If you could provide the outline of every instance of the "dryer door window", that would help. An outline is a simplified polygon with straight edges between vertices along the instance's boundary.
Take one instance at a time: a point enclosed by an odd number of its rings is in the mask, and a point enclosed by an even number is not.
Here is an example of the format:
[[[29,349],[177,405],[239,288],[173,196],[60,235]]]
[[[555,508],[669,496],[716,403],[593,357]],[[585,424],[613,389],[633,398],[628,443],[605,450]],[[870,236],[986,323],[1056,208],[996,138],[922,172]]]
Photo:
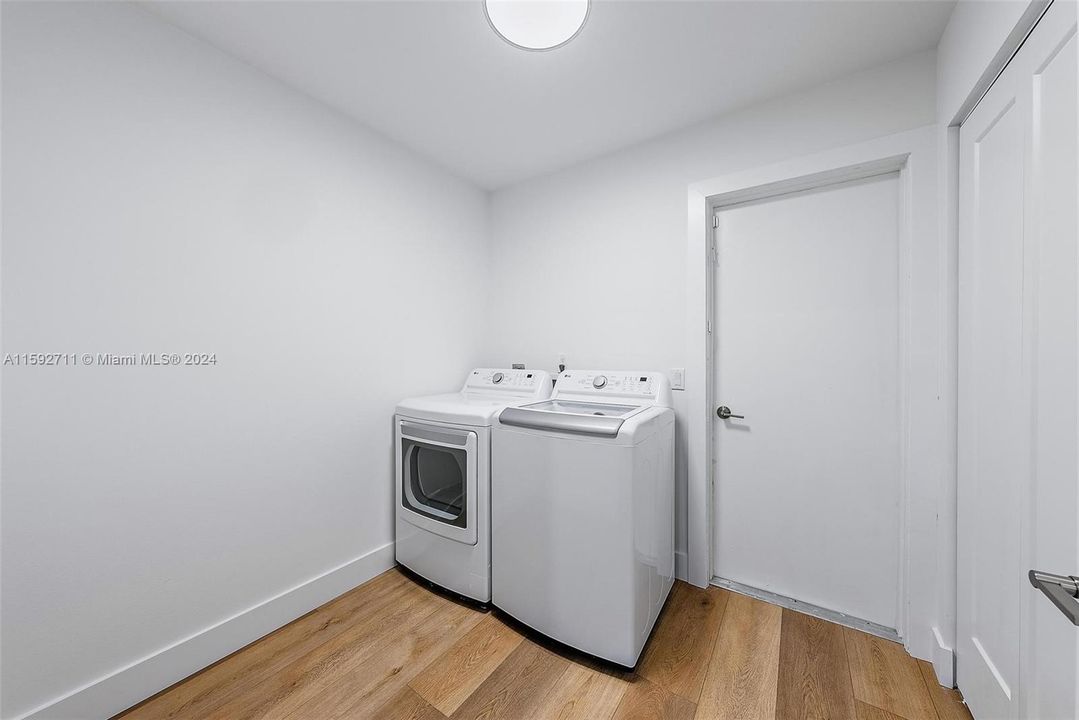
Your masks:
[[[403,438],[402,445],[403,476],[402,499],[405,506],[415,512],[438,521],[457,527],[467,527],[468,454],[465,448],[452,448],[411,438]]]

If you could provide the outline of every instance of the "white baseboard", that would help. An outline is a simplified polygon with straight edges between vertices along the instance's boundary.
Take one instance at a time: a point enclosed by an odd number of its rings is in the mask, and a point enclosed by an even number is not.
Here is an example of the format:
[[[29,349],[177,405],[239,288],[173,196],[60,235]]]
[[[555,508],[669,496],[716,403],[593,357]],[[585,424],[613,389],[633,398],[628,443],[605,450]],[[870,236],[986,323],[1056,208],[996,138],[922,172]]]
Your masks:
[[[675,578],[681,580],[688,582],[688,561],[686,552],[682,551],[675,551]]]
[[[955,687],[955,655],[953,649],[947,646],[937,626],[933,626],[932,631],[933,636],[932,653],[932,664],[939,683],[945,687]]]
[[[233,616],[47,703],[12,720],[87,720],[91,718],[107,718],[147,698],[389,569],[395,562],[394,544],[391,542],[298,585]]]

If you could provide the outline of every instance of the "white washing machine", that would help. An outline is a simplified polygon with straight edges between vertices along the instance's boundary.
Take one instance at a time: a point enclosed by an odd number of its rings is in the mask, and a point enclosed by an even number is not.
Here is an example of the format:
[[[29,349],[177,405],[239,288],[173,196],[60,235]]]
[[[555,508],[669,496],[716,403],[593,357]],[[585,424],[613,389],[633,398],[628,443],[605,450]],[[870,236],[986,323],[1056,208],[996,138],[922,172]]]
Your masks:
[[[424,578],[448,590],[481,603],[490,602],[490,429],[496,415],[508,406],[547,398],[551,392],[551,376],[545,371],[532,370],[473,369],[460,392],[404,400],[396,407],[395,424],[396,470],[396,561]]]
[[[492,433],[492,604],[530,627],[565,644],[623,666],[634,667],[672,586],[674,571],[674,419],[668,378],[653,372],[568,371],[561,374],[550,400],[502,410]]]

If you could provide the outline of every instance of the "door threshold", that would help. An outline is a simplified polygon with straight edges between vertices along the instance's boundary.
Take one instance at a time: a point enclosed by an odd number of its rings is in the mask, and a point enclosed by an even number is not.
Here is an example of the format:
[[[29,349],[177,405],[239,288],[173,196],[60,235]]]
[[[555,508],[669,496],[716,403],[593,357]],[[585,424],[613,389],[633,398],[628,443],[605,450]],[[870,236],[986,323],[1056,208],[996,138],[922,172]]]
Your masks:
[[[713,575],[711,584],[737,593],[788,609],[876,636],[888,640],[902,644],[902,640],[896,630],[873,622],[858,618],[833,610],[821,607],[772,592],[756,588]]]

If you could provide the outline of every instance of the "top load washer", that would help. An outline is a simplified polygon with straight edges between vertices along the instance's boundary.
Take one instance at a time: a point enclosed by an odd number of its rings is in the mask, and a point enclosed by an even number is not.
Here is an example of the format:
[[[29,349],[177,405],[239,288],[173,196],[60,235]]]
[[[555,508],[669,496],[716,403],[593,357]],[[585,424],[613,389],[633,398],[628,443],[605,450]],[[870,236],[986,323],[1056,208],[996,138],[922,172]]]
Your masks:
[[[433,583],[469,599],[486,604],[490,599],[490,428],[497,414],[508,406],[547,398],[551,392],[551,376],[545,371],[480,368],[470,372],[460,392],[406,399],[397,406],[395,420],[396,486],[396,561]]]
[[[580,650],[627,667],[634,667],[674,581],[674,422],[669,381],[657,372],[562,372],[550,400],[504,409],[492,431],[492,603],[535,630]]]

